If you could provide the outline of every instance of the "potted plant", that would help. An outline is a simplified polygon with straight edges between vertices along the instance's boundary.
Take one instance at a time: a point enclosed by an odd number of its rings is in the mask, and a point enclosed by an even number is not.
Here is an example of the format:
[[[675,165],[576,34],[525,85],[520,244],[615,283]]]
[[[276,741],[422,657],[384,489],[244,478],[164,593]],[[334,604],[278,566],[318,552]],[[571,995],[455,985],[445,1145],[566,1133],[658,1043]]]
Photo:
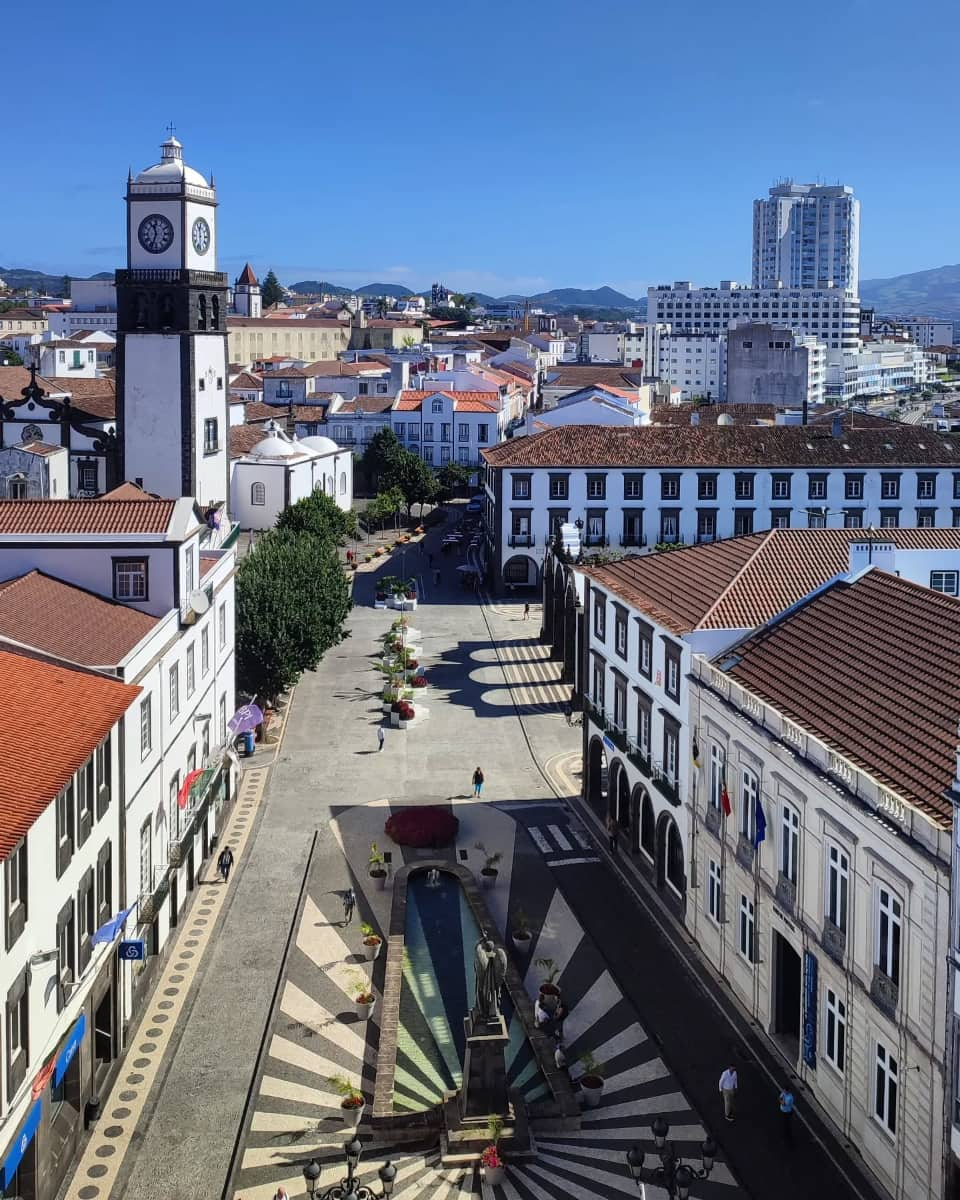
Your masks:
[[[362,1020],[367,1020],[371,1017],[376,1004],[376,997],[370,986],[368,980],[360,974],[353,982],[354,1003],[357,1016]]]
[[[481,1154],[481,1164],[483,1169],[485,1182],[492,1187],[503,1183],[505,1171],[504,1163],[498,1148],[499,1140],[502,1134],[503,1122],[501,1117],[497,1115],[488,1116],[487,1131],[491,1142],[483,1150]]]
[[[561,990],[555,981],[559,973],[559,968],[551,958],[539,958],[536,964],[545,973],[543,981],[540,985],[539,991],[540,1003],[545,1010],[551,1013],[555,1011],[560,1001]]]
[[[529,953],[532,945],[532,936],[527,916],[522,908],[518,908],[514,917],[511,929],[511,939],[516,950],[524,955]]]
[[[583,1093],[585,1106],[589,1108],[595,1108],[600,1104],[604,1083],[603,1075],[604,1065],[593,1058],[590,1053],[584,1053],[578,1060],[583,1069],[583,1073],[578,1080]]]
[[[391,726],[395,728],[399,728],[400,716],[400,702],[399,700],[392,703],[390,716],[391,722]]]
[[[479,850],[484,858],[484,865],[480,870],[481,884],[485,888],[490,889],[496,884],[499,872],[498,865],[502,858],[502,852],[497,851],[492,853],[487,850],[483,843],[477,842],[474,847]]]
[[[415,713],[414,706],[408,700],[402,699],[399,701],[398,728],[402,729],[406,729],[408,723],[414,719]]]
[[[377,890],[384,890],[387,874],[387,869],[383,853],[379,851],[377,843],[371,843],[370,852],[368,861],[370,877],[374,880],[374,885]]]
[[[425,688],[427,685],[427,680],[425,676],[421,674],[417,674],[411,681],[411,687],[416,689]]]
[[[354,1130],[358,1127],[365,1107],[365,1101],[362,1093],[344,1075],[336,1075],[329,1078],[328,1082],[336,1094],[341,1097],[340,1108],[345,1127]]]
[[[374,961],[378,956],[382,947],[382,939],[370,924],[366,923],[362,923],[361,928],[363,952],[367,961]]]

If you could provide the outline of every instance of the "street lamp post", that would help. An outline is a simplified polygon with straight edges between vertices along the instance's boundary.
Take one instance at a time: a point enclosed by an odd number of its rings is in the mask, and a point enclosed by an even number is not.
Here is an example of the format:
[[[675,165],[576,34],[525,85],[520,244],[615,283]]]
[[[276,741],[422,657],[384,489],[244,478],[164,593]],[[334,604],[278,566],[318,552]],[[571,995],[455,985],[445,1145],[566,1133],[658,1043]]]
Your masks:
[[[315,1158],[303,1168],[303,1172],[307,1193],[311,1200],[385,1200],[392,1194],[398,1169],[388,1160],[378,1171],[382,1190],[378,1192],[365,1185],[358,1184],[355,1179],[355,1174],[362,1152],[362,1144],[356,1136],[344,1145],[344,1152],[346,1159],[347,1173],[344,1179],[318,1195],[317,1187],[321,1171],[319,1164]]]
[[[688,1200],[691,1183],[705,1179],[711,1174],[718,1148],[709,1133],[701,1146],[701,1157],[702,1167],[698,1168],[684,1161],[675,1153],[672,1144],[668,1142],[669,1124],[663,1116],[657,1116],[651,1124],[651,1128],[659,1161],[657,1165],[650,1167],[645,1166],[646,1152],[636,1145],[625,1156],[630,1175],[637,1184],[641,1197],[645,1197],[645,1182],[655,1183],[665,1188],[671,1200]]]

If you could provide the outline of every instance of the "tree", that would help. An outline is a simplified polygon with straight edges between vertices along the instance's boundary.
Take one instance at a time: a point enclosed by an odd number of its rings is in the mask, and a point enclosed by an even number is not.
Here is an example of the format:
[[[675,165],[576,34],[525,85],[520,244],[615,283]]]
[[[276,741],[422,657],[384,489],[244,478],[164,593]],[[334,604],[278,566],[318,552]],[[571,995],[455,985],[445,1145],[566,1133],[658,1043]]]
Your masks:
[[[396,466],[405,452],[391,428],[384,427],[374,435],[362,457],[362,467],[372,487],[377,487],[379,482],[390,470]]]
[[[409,514],[414,503],[419,504],[422,512],[423,505],[435,499],[439,490],[436,477],[431,468],[416,455],[401,448],[400,457],[395,465],[383,476],[389,487],[397,487],[402,492]]]
[[[368,505],[365,513],[366,523],[368,528],[372,525],[382,528],[384,524],[402,510],[405,504],[404,494],[397,488],[393,488],[378,493]]]
[[[334,545],[310,534],[276,529],[263,535],[255,547],[238,564],[236,574],[236,662],[238,687],[245,695],[256,696],[261,703],[272,703],[283,692],[296,684],[304,670],[314,670],[326,652],[350,634],[343,626],[353,602]]]
[[[69,299],[71,295],[71,277],[68,275],[64,275],[61,286],[61,293],[64,299]]]
[[[0,365],[11,366],[24,366],[23,358],[13,349],[0,347]]]
[[[440,492],[445,499],[449,498],[459,490],[468,487],[474,473],[470,468],[454,463],[449,463],[441,467],[437,475],[437,480]]]
[[[281,302],[284,298],[285,293],[277,278],[275,272],[271,269],[268,273],[262,285],[261,291],[262,307],[267,308]]]
[[[357,536],[357,516],[352,510],[342,511],[332,497],[321,492],[315,491],[282,511],[276,522],[277,529],[309,533],[335,545],[343,545],[347,538]]]

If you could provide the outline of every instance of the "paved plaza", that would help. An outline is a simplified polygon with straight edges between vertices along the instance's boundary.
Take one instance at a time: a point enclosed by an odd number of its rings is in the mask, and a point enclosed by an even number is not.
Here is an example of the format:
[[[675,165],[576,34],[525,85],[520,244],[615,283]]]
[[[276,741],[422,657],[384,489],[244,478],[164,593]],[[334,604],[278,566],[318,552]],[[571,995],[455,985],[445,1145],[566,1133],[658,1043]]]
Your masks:
[[[539,1200],[637,1195],[623,1156],[634,1142],[651,1149],[650,1121],[666,1115],[678,1150],[695,1160],[707,1131],[721,1144],[716,1168],[692,1193],[698,1198],[777,1195],[788,1200],[812,1192],[873,1200],[874,1194],[815,1119],[799,1130],[796,1169],[783,1173],[769,1074],[745,1045],[749,1031],[718,1022],[704,982],[671,944],[654,904],[637,905],[631,880],[610,864],[591,819],[567,799],[579,790],[580,730],[568,727],[561,710],[568,694],[538,637],[539,607],[523,622],[522,602],[484,605],[457,586],[456,562],[443,562],[439,588],[419,553],[407,551],[407,569],[420,564],[421,605],[413,620],[420,631],[430,717],[404,731],[388,729],[382,753],[377,747],[380,708],[379,641],[395,614],[372,608],[373,575],[357,574],[350,636],[296,689],[277,759],[250,804],[236,807],[237,867],[229,886],[195,903],[130,1048],[117,1088],[65,1194],[69,1199],[223,1196],[225,1200],[271,1200],[279,1186],[303,1196],[303,1165],[317,1157],[324,1189],[342,1175],[343,1122],[330,1077],[341,1074],[358,1084],[371,1108],[382,1014],[362,1022],[353,1012],[352,991],[361,973],[381,998],[385,955],[368,964],[360,952],[360,920],[387,932],[392,890],[376,890],[366,870],[371,842],[392,851],[394,869],[418,857],[391,845],[382,830],[391,811],[410,804],[447,806],[461,820],[457,844],[443,854],[476,871],[481,865],[477,842],[502,853],[498,884],[484,896],[506,942],[508,912],[522,906],[538,936],[526,961],[514,960],[532,997],[542,976],[534,960],[549,957],[559,968],[568,1015],[564,1030],[569,1063],[588,1053],[607,1066],[602,1105],[583,1114],[581,1130],[537,1135],[535,1158],[510,1164],[505,1184],[483,1191],[489,1200]],[[373,1136],[363,1120],[361,1181],[375,1184],[377,1167],[389,1156],[399,1168],[395,1196],[452,1198],[481,1192],[479,1172],[442,1168],[435,1137],[412,1142]],[[396,1089],[413,1107],[433,1101],[459,1066],[413,1035],[399,1042]],[[727,1126],[717,1109],[716,1080],[730,1052],[740,1054],[741,1086],[754,1085],[756,1096],[744,1095],[743,1122]],[[435,998],[423,1010],[439,1047],[459,1016]],[[351,926],[343,926],[340,893],[352,886],[359,906]],[[478,764],[487,776],[482,802],[473,801],[469,779]],[[529,1082],[532,1068],[517,1049],[512,1081]],[[660,1200],[666,1192],[648,1184],[648,1200]],[[149,1070],[138,1066],[152,1045]]]

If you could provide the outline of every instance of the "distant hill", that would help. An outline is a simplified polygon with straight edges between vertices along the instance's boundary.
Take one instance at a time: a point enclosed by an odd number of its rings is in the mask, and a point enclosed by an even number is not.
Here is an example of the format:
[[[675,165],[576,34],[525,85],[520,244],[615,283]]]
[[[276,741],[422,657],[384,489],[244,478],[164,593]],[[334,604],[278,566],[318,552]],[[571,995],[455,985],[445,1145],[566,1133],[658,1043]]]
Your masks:
[[[639,302],[608,286],[593,289],[560,288],[528,297],[531,302],[541,306],[607,308],[620,308],[633,309]]]
[[[483,306],[496,302],[523,302],[528,300],[533,306],[560,309],[570,308],[585,309],[622,309],[633,310],[643,306],[644,301],[635,300],[607,286],[594,289],[562,288],[527,296],[513,294],[498,298],[476,291],[467,293],[473,296],[477,304]],[[429,290],[417,293],[404,286],[390,283],[373,283],[352,289],[324,281],[306,280],[289,285],[291,291],[298,294],[312,294],[327,293],[335,295],[387,296],[401,298],[414,294],[421,295],[429,301],[431,295]]]
[[[341,296],[355,295],[368,296],[388,296],[396,298],[402,298],[415,294],[410,288],[390,283],[373,283],[357,288],[350,288],[324,281],[306,280],[289,285],[289,291],[303,295],[324,293]]]
[[[877,309],[880,314],[905,316],[914,315],[937,316],[960,321],[960,263],[881,279],[862,280],[860,284],[861,304]]]

